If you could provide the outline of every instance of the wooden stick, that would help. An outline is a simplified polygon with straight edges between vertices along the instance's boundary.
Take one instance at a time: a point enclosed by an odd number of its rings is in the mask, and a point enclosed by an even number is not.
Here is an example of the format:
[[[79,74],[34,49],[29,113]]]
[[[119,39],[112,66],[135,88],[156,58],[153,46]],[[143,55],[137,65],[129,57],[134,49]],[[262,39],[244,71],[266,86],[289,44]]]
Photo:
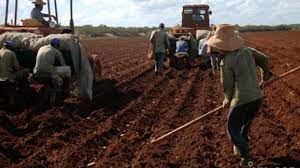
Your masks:
[[[281,75],[274,78],[266,82],[264,85],[267,86],[283,78],[284,77],[288,76],[300,70],[300,66],[297,67],[283,74],[281,74]]]
[[[190,122],[183,125],[168,133],[156,139],[154,139],[150,142],[153,143],[154,143],[166,138],[166,137],[170,136],[170,135],[175,133],[193,124],[203,118],[213,113],[218,111],[218,110],[222,109],[223,106],[221,106],[217,108],[197,118],[191,121]]]
[[[168,133],[156,139],[151,140],[151,143],[155,143],[162,140],[171,135],[191,125],[195,123],[205,117],[211,114],[216,112],[221,109],[222,109],[223,106],[221,106],[217,108],[197,118],[183,125]],[[271,81],[266,82],[267,85],[268,83],[268,85],[273,83],[278,80],[291,74],[299,70],[300,70],[300,66],[298,66],[298,67],[291,70],[277,77],[270,80]]]

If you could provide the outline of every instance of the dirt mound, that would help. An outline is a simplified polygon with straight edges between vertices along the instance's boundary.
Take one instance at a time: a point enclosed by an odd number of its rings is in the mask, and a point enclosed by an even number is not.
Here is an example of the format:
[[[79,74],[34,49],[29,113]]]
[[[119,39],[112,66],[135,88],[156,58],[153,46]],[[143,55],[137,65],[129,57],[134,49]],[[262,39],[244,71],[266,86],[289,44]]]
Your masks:
[[[148,43],[146,38],[107,38],[83,40],[83,44],[89,53],[101,56],[103,76],[107,79],[97,83],[94,89],[96,97],[93,102],[88,102],[72,100],[60,107],[55,107],[35,115],[30,109],[21,113],[8,116],[4,112],[0,112],[0,167],[85,167],[90,164],[96,167],[236,167],[239,160],[233,156],[232,146],[227,136],[225,127],[227,114],[226,110],[215,113],[183,131],[155,145],[149,144],[151,140],[219,106],[223,99],[219,76],[211,77],[211,70],[203,71],[198,68],[180,71],[169,69],[164,77],[156,78],[152,70],[153,64],[145,59],[147,53]],[[299,146],[300,138],[300,84],[299,75],[295,74],[284,79],[265,89],[265,98],[263,107],[254,121],[251,134],[252,148],[251,153],[256,167],[293,166],[300,167],[300,150]],[[260,33],[246,33],[242,35],[250,46],[254,47],[269,55],[272,69],[275,74],[280,74],[300,65],[299,49],[300,45],[300,32],[262,32]]]

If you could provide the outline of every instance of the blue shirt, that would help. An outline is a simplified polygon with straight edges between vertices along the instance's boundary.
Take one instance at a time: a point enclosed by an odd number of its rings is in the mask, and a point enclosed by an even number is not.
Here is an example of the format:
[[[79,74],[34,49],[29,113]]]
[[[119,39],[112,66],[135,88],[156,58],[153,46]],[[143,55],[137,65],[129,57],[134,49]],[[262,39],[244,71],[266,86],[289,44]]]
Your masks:
[[[179,52],[187,52],[189,48],[187,42],[183,40],[180,40],[176,42],[176,50],[177,54]]]
[[[43,18],[47,16],[47,15],[42,13],[38,8],[33,8],[31,12],[31,18],[34,19],[39,20],[37,21],[42,22],[47,21]]]

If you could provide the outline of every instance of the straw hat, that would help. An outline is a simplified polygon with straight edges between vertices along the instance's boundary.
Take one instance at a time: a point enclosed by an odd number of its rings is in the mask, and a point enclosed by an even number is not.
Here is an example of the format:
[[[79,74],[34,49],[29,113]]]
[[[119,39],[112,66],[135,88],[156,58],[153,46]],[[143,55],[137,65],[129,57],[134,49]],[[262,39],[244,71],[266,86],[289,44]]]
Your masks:
[[[208,44],[206,45],[225,51],[233,51],[238,49],[244,46],[244,42],[242,38],[235,33],[235,26],[227,24],[223,24],[218,26],[213,37],[212,37],[204,44]]]
[[[43,0],[34,0],[36,1],[32,2],[33,4],[40,5],[46,5],[45,1],[44,3]]]

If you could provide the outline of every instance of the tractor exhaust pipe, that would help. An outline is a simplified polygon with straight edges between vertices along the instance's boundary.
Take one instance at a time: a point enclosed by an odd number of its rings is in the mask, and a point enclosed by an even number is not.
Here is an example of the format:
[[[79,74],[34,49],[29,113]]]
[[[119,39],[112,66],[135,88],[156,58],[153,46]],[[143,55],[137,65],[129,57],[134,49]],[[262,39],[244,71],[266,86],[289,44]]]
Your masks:
[[[50,23],[52,21],[51,14],[50,0],[47,0],[48,5],[48,9],[49,21]]]
[[[58,13],[57,4],[57,0],[54,0],[55,9],[56,19],[57,25],[59,25]]]
[[[4,24],[5,26],[9,24],[7,24],[8,16],[8,12],[9,4],[9,0],[6,0],[6,4],[5,17]]]
[[[15,12],[14,25],[15,27],[17,24],[17,17],[18,11],[17,13],[18,7],[18,0],[15,0]]]
[[[74,27],[73,14],[73,0],[70,0],[70,12],[71,16],[70,23],[70,29],[71,27],[73,34],[75,31],[74,32]]]

